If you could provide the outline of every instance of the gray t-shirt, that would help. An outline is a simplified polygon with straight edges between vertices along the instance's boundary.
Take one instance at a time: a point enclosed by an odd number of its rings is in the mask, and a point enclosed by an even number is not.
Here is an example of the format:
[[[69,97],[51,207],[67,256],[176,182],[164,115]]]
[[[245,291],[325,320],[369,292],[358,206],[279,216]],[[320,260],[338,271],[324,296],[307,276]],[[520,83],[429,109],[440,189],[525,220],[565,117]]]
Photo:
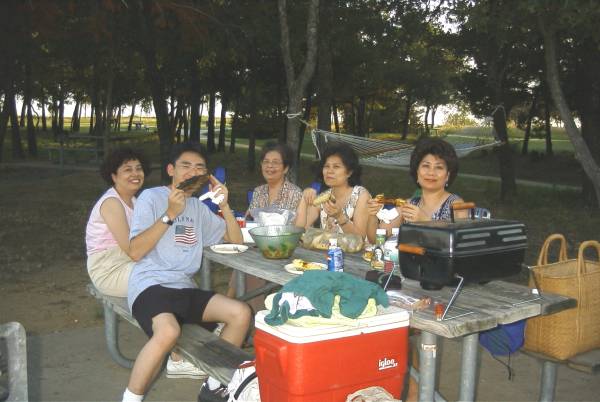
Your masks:
[[[128,302],[130,310],[138,295],[149,287],[158,284],[171,288],[197,288],[192,278],[199,269],[201,264],[203,247],[219,243],[222,241],[226,228],[224,220],[215,214],[203,203],[196,198],[189,197],[186,201],[185,210],[180,214],[151,251],[135,264],[129,279],[128,294]],[[167,211],[170,188],[163,186],[149,189],[142,192],[136,203],[130,231],[130,239],[141,233],[153,225]]]

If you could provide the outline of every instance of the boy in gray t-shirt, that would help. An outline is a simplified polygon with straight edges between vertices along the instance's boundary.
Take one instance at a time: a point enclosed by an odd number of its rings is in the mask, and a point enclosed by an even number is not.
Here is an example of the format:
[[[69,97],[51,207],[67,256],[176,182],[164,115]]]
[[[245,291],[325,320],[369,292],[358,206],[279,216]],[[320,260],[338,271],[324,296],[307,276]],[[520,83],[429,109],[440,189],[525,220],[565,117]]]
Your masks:
[[[198,144],[185,143],[175,146],[167,171],[172,180],[169,186],[157,187],[146,190],[138,198],[131,226],[130,241],[130,254],[136,263],[129,279],[128,302],[133,315],[150,338],[136,359],[127,388],[123,396],[123,401],[141,401],[150,384],[160,369],[161,363],[176,343],[183,323],[194,323],[204,325],[221,322],[225,324],[221,333],[221,338],[237,346],[241,346],[247,332],[251,317],[250,307],[246,304],[213,292],[198,289],[192,279],[200,267],[203,247],[225,241],[242,244],[244,238],[228,203],[228,189],[211,175],[209,180],[213,191],[220,191],[224,200],[219,204],[224,218],[218,217],[202,202],[177,188],[178,184],[191,177],[207,173],[206,158]],[[222,384],[209,377],[201,389],[212,400],[228,400]]]

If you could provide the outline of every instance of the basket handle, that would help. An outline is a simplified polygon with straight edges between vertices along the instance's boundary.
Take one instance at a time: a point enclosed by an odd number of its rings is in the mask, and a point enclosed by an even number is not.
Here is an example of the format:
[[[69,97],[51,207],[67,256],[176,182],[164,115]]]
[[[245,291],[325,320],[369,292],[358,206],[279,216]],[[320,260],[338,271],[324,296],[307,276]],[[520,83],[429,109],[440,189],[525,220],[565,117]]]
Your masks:
[[[578,274],[580,275],[586,273],[586,263],[584,257],[584,252],[586,248],[591,247],[595,248],[598,255],[599,263],[600,261],[600,242],[593,240],[589,240],[581,243],[578,253]]]
[[[566,242],[564,235],[556,233],[551,235],[547,237],[542,246],[540,252],[537,263],[538,266],[544,265],[548,265],[548,251],[551,244],[556,240],[560,241],[559,251],[558,262],[564,261],[568,259],[567,255]]]

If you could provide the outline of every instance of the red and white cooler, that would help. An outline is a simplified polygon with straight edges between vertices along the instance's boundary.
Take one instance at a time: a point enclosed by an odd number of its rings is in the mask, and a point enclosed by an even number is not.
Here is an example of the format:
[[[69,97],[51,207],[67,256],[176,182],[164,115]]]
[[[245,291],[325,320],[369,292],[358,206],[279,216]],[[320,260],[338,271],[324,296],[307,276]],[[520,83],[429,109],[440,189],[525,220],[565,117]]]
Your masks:
[[[279,326],[270,326],[263,321],[268,311],[259,311],[256,316],[256,332],[254,338],[256,358],[256,366],[262,402],[343,402],[350,393],[371,386],[381,386],[399,400],[407,368],[409,314],[406,310],[391,306],[385,309],[380,307],[377,316],[356,320],[356,326],[338,326],[300,327],[287,324]]]

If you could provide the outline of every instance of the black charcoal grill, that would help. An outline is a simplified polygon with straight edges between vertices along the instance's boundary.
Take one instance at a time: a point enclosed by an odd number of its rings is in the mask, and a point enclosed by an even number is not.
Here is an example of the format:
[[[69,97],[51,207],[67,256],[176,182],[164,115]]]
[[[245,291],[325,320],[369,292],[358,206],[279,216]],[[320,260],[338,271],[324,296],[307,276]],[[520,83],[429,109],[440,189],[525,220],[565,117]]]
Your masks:
[[[495,219],[475,219],[471,218],[448,221],[435,221],[401,224],[398,243],[400,267],[403,275],[408,278],[420,281],[422,288],[433,290],[448,285],[456,285],[458,277],[462,277],[465,282],[476,282],[481,283],[517,274],[521,269],[527,245],[527,238],[525,224],[516,221]],[[474,203],[462,203],[453,209],[474,209]]]

